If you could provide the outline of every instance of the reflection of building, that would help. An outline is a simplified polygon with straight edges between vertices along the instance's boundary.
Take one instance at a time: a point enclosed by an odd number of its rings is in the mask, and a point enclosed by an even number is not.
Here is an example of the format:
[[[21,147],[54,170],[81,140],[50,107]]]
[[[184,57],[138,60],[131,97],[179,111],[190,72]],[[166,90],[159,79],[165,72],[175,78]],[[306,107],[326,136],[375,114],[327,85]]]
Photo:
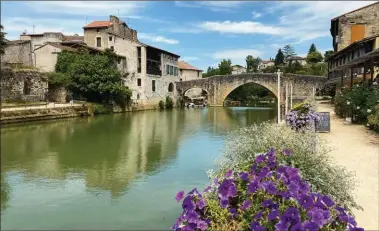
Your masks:
[[[356,82],[371,80],[379,73],[378,69],[379,65],[379,4],[377,1],[376,3],[360,8],[332,19],[331,22],[331,34],[333,38],[333,43],[334,53],[328,58],[328,67],[329,71],[328,76],[328,83],[334,83],[351,85]]]
[[[233,65],[232,68],[232,74],[240,74],[248,72],[246,71],[248,70],[244,67],[240,65]]]
[[[180,72],[180,80],[183,81],[198,79],[202,78],[202,70],[199,69],[183,61],[179,61],[178,64]]]

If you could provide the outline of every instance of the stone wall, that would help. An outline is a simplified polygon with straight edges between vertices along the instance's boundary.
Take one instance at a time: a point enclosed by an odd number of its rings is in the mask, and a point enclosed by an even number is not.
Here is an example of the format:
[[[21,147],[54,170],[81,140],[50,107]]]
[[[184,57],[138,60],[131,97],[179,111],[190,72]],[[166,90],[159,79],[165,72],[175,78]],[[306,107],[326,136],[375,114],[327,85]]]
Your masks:
[[[6,47],[5,48],[5,52],[1,57],[1,63],[20,64],[27,66],[32,66],[31,45],[30,41],[16,41],[12,42],[8,42]]]
[[[202,73],[200,71],[196,70],[191,70],[181,69],[180,72],[180,79],[182,79],[182,81],[185,81],[197,79],[201,79],[202,77]]]
[[[338,34],[339,40],[337,51],[338,51],[350,45],[351,41],[351,29],[352,25],[359,24],[365,24],[365,33],[364,37],[367,37],[379,34],[379,2],[370,6],[364,8],[344,15],[339,18]]]
[[[49,85],[48,94],[48,99],[50,102],[65,103],[67,102],[67,94],[68,96],[67,90],[65,87],[59,86],[55,86]]]
[[[36,101],[41,101],[45,100],[45,94],[48,89],[48,85],[47,78],[44,74],[39,72],[35,70],[18,70],[16,71],[9,68],[1,68],[1,101],[25,101],[29,102]]]

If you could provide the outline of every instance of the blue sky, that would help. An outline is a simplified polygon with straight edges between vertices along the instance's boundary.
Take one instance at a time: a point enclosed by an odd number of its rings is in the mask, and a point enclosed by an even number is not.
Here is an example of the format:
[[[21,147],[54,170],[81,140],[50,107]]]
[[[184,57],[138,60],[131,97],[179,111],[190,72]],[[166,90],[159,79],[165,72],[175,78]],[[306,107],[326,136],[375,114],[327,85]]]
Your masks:
[[[85,24],[95,20],[108,20],[110,14],[117,15],[132,28],[137,30],[139,40],[143,42],[180,55],[182,59],[199,68],[205,70],[209,66],[216,66],[219,61],[224,58],[230,58],[234,64],[245,65],[245,57],[250,54],[265,59],[275,57],[277,50],[287,44],[292,44],[295,48],[296,53],[302,57],[306,54],[311,43],[315,43],[318,50],[323,52],[332,48],[332,39],[329,31],[330,25],[330,19],[357,8],[373,3],[374,1],[337,2],[327,1],[246,2],[240,1],[172,1],[162,2],[130,1],[126,2],[120,1],[111,2],[99,1],[94,2],[86,1],[2,1],[1,14],[1,22],[5,28],[8,39],[19,39],[19,34],[26,30],[30,34],[33,30],[33,24],[35,33],[46,32],[62,32],[66,34],[83,34],[82,28]]]

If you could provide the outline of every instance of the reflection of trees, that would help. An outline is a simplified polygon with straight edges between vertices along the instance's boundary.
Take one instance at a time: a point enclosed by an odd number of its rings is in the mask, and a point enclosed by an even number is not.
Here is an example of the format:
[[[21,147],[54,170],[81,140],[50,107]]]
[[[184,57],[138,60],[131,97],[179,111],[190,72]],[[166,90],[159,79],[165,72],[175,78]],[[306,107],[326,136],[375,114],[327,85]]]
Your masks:
[[[1,213],[8,207],[8,203],[10,195],[10,189],[9,185],[6,181],[4,175],[5,174],[1,174],[1,186],[0,184],[1,190]]]
[[[2,158],[1,165],[2,177],[5,172],[13,170],[25,172],[26,179],[46,178],[51,179],[66,179],[69,173],[77,173],[84,174],[87,187],[104,190],[110,190],[113,195],[118,195],[126,188],[130,181],[138,177],[139,173],[156,171],[166,164],[176,153],[181,130],[184,125],[183,121],[179,121],[180,110],[159,112],[151,111],[111,115],[92,118],[82,118],[56,122],[6,128],[2,130],[1,145]]]

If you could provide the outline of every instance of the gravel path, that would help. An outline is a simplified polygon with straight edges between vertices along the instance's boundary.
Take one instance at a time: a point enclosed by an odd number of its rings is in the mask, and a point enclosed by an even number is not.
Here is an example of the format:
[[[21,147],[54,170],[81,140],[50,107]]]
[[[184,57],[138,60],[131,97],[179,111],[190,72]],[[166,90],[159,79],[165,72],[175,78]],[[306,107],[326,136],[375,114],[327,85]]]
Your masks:
[[[358,186],[355,191],[357,203],[363,207],[364,211],[354,211],[358,225],[366,230],[379,230],[379,214],[378,210],[379,204],[379,174],[378,170],[379,166],[379,136],[367,130],[368,129],[361,125],[353,125],[344,123],[344,120],[336,116],[333,111],[333,105],[329,104],[323,104],[317,103],[317,111],[322,112],[330,112],[331,116],[331,133],[319,133],[319,135],[328,141],[335,150],[331,152],[331,154],[339,164],[344,166],[350,170],[356,172],[356,178],[358,182]]]
[[[73,107],[83,106],[81,105],[83,104],[77,104],[73,103],[73,104],[68,103],[62,104],[54,103],[50,103],[46,105],[26,106],[28,107],[23,106],[10,108],[1,108],[1,111],[17,111],[21,110],[36,109],[56,108]]]

